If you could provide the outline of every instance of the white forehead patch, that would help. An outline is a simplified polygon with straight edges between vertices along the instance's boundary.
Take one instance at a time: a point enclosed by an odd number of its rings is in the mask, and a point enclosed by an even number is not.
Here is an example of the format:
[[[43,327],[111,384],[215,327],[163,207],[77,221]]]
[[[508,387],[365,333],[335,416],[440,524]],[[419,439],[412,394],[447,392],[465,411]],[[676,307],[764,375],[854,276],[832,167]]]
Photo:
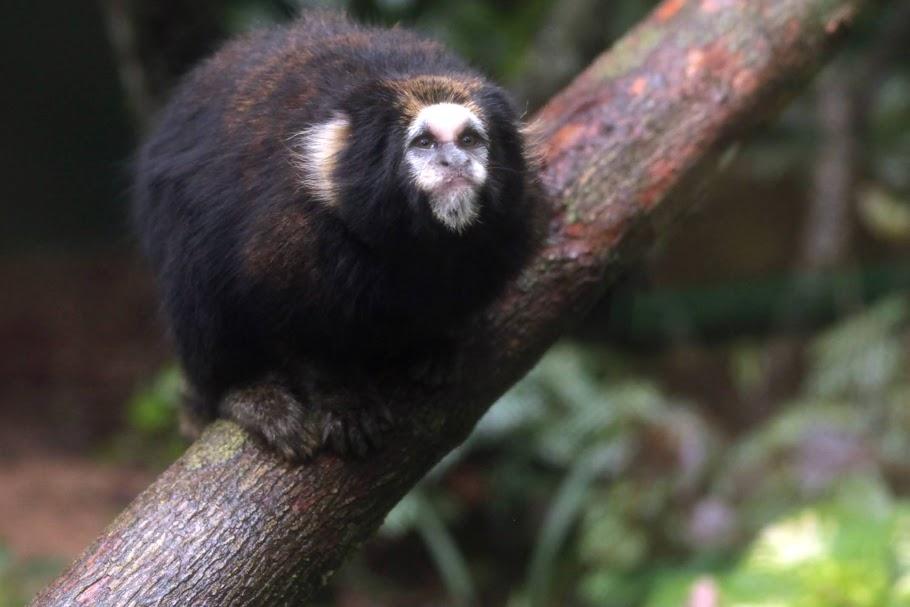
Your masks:
[[[451,103],[437,103],[423,108],[414,119],[408,129],[409,140],[425,131],[429,131],[437,140],[445,142],[453,141],[466,126],[470,126],[485,136],[486,132],[480,119],[471,111],[461,104]]]

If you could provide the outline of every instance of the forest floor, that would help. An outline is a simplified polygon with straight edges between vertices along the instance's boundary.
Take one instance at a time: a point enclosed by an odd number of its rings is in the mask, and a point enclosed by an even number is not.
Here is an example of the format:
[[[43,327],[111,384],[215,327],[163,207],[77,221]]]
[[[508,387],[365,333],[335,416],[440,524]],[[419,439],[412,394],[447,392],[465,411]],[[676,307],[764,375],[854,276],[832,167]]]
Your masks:
[[[0,434],[0,546],[19,559],[38,557],[69,560],[76,556],[154,476],[154,471],[104,460],[104,446],[122,424],[124,404],[133,392],[167,361],[167,347],[157,315],[149,277],[134,260],[114,251],[76,258],[53,255],[18,256],[0,260],[0,284],[9,285],[0,295]]]

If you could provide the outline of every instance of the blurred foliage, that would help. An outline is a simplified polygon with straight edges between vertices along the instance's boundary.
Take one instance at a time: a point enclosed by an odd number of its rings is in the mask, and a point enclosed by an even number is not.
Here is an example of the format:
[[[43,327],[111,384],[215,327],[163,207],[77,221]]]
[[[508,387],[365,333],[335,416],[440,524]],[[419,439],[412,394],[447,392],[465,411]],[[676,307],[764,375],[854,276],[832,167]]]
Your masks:
[[[28,559],[17,559],[0,543],[0,607],[18,607],[25,604],[52,579],[62,570],[64,563],[57,559],[32,558]]]
[[[121,432],[115,435],[102,449],[101,455],[119,462],[140,465],[155,469],[164,467],[179,456],[188,443],[179,433],[179,412],[183,395],[183,381],[181,373],[176,366],[169,366],[158,373],[150,382],[139,388],[126,407],[126,420]]]
[[[445,542],[445,555],[431,546],[428,551],[445,579],[464,577],[468,562],[470,574],[502,582],[502,578],[483,570],[497,565],[478,554],[458,554],[458,531],[422,530],[416,512],[432,511],[453,530],[465,529],[467,520],[487,520],[493,528],[517,520],[525,537],[526,573],[509,605],[634,605],[650,599],[654,605],[683,605],[679,598],[700,575],[720,575],[722,595],[745,605],[826,605],[823,590],[853,584],[859,586],[843,605],[878,605],[863,580],[877,580],[881,591],[897,584],[889,552],[900,548],[893,535],[910,513],[910,507],[890,495],[910,481],[906,461],[910,461],[910,352],[910,299],[895,296],[817,335],[809,347],[809,363],[800,394],[764,423],[740,436],[730,436],[697,404],[669,396],[650,378],[630,368],[629,358],[604,349],[565,343],[553,349],[530,375],[488,412],[469,440],[393,510],[382,533],[389,541],[411,531],[429,542]],[[821,525],[831,537],[816,568],[790,568],[773,575],[763,568],[772,543],[794,524]],[[753,602],[764,584],[800,599]],[[792,521],[772,523],[795,508],[819,503]],[[854,562],[867,548],[876,559]],[[868,543],[862,544],[862,524],[867,525]],[[752,548],[742,545],[758,535]],[[880,517],[866,516],[873,506]]]
[[[859,193],[858,210],[863,225],[870,231],[888,242],[903,243],[910,241],[910,202],[905,198],[899,198],[893,191],[885,189],[882,185],[869,185]]]
[[[705,604],[727,607],[829,607],[833,605],[845,607],[904,607],[910,603],[910,502],[896,502],[883,486],[864,478],[841,482],[842,492],[835,498],[788,516],[765,527],[735,563],[722,569],[683,574],[665,572],[655,577],[655,588],[645,606],[650,607],[676,607],[693,603],[697,593],[713,595],[713,602]]]

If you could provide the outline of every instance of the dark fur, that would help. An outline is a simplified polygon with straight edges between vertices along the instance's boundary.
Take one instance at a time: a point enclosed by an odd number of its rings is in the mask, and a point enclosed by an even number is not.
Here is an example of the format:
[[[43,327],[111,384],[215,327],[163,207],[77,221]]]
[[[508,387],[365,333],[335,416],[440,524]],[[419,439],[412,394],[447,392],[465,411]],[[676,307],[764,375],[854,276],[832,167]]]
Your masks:
[[[139,153],[135,179],[135,215],[144,248],[155,269],[179,356],[194,391],[192,416],[206,421],[220,414],[233,417],[291,458],[311,455],[320,444],[363,452],[392,418],[380,404],[349,400],[376,377],[398,375],[424,360],[446,359],[448,337],[496,294],[526,259],[532,247],[532,209],[527,190],[524,152],[516,114],[504,94],[438,45],[400,29],[383,30],[360,27],[338,17],[320,15],[233,42],[194,71],[180,87]],[[423,195],[409,185],[401,162],[403,134],[412,109],[403,98],[402,86],[424,102],[463,101],[475,103],[491,131],[490,172],[482,194],[481,220],[459,236],[446,230],[433,219]],[[351,117],[351,138],[336,166],[337,205],[324,204],[302,187],[300,171],[292,161],[293,136],[312,124],[327,121],[339,110]],[[236,396],[258,386],[266,386],[256,395]],[[335,388],[346,384],[353,388],[349,395]]]

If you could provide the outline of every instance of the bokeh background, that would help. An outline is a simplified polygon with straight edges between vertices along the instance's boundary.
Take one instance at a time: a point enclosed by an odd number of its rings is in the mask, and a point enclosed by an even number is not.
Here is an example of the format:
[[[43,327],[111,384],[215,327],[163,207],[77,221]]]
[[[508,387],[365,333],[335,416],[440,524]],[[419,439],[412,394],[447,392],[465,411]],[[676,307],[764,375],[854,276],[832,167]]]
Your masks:
[[[326,605],[711,606],[719,605],[882,606],[910,604],[910,1],[872,3],[841,54],[779,116],[727,151],[723,175],[700,193],[697,209],[643,259],[628,267],[609,298],[483,419],[472,438],[442,464],[392,512],[381,532],[334,579],[320,600]],[[157,310],[149,273],[138,257],[128,218],[130,152],[179,75],[233,33],[282,21],[308,6],[341,7],[368,23],[404,23],[442,39],[507,86],[530,113],[655,5],[649,0],[360,0],[321,2],[266,0],[102,0],[93,3],[8,0],[0,11],[0,56],[4,82],[0,160],[0,607],[22,605],[73,558],[116,513],[186,446],[175,428],[180,379]]]

